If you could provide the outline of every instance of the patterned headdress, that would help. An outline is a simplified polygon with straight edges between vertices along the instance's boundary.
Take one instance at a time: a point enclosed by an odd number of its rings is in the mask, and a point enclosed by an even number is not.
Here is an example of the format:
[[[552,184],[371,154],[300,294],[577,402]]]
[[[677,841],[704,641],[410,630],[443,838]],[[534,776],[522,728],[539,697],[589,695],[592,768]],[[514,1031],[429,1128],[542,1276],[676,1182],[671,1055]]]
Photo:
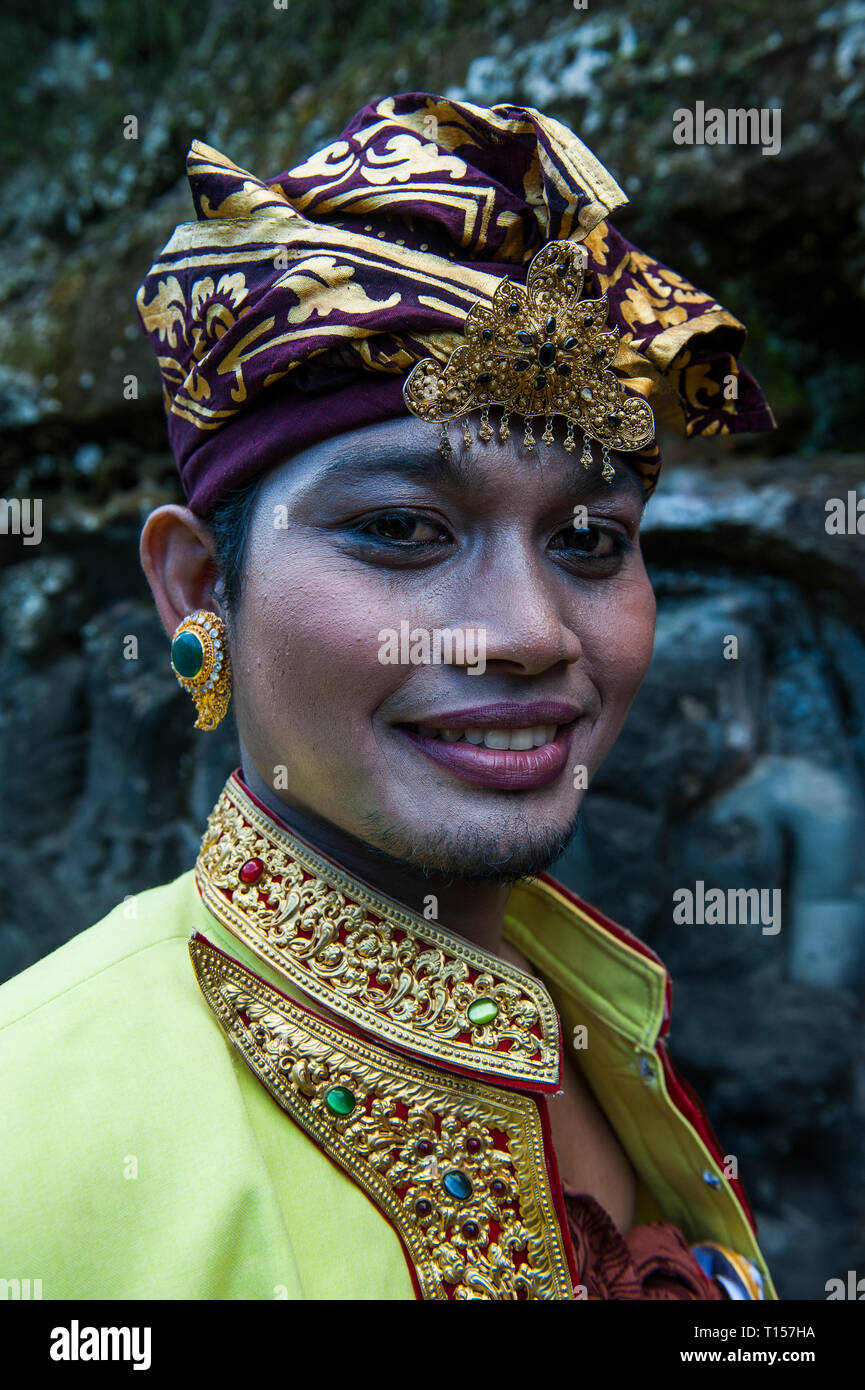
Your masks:
[[[188,170],[198,221],[180,225],[139,288],[136,305],[162,370],[169,435],[190,507],[205,518],[223,496],[305,447],[340,432],[411,413],[440,422],[481,409],[481,438],[490,437],[489,406],[524,416],[530,448],[532,417],[546,419],[546,443],[558,414],[583,435],[629,457],[651,493],[661,464],[652,419],[686,435],[772,429],[774,419],[756,382],[736,361],[746,336],[743,325],[712,298],[626,241],[605,219],[628,200],[606,170],[570,130],[534,109],[502,105],[488,109],[424,94],[404,94],[363,107],[338,139],[287,173],[263,182],[199,141],[189,150]]]

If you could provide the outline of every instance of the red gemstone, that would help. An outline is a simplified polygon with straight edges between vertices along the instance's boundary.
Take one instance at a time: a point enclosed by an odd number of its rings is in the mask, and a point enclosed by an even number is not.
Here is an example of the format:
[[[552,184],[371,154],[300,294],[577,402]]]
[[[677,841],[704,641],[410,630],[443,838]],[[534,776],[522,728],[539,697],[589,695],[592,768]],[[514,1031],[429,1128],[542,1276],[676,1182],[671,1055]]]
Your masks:
[[[422,1140],[417,1143],[416,1150],[417,1154],[422,1157],[428,1155],[432,1150],[432,1145],[430,1141]]]
[[[475,1153],[479,1151],[481,1147],[481,1141],[476,1137],[469,1137],[466,1142],[466,1148],[468,1152]]]
[[[265,867],[263,861],[259,858],[251,858],[242,865],[239,872],[239,878],[245,884],[250,885],[256,883],[262,875]]]

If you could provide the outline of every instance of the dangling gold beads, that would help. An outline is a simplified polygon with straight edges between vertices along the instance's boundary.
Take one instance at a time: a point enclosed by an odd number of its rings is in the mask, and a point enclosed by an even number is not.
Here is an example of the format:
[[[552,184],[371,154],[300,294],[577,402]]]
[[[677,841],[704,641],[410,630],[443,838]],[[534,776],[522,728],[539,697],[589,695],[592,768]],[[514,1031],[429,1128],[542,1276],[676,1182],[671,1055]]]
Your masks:
[[[602,479],[610,485],[615,476],[615,470],[610,461],[608,446],[604,446],[602,453]]]
[[[471,447],[473,440],[469,425],[468,419],[464,420],[463,439],[465,445],[468,450]]]
[[[532,421],[531,417],[526,417],[526,423],[523,441],[523,447],[527,450],[534,450],[536,443],[532,430]]]
[[[187,616],[177,627],[171,642],[171,665],[180,685],[192,695],[197,713],[195,729],[210,731],[217,727],[227,712],[231,693],[231,676],[224,624],[221,618],[213,612],[201,610]]]
[[[553,424],[553,418],[550,416],[546,416],[546,427],[542,437],[542,441],[546,446],[550,446],[554,443]]]
[[[590,469],[593,463],[593,457],[590,444],[588,438],[584,436],[583,448],[580,460],[585,469]]]
[[[573,452],[575,445],[575,438],[573,422],[569,420],[567,431],[564,441],[564,447],[567,452]]]
[[[479,429],[479,437],[484,443],[488,443],[493,437],[493,430],[489,422],[489,413],[488,408],[483,408],[481,415],[481,421]]]
[[[510,436],[509,421],[509,411],[504,411],[502,415],[499,430],[499,437],[501,442],[506,443]]]
[[[452,452],[452,446],[448,437],[447,422],[443,421],[441,425],[440,435],[439,439],[438,450],[443,457],[449,456]]]

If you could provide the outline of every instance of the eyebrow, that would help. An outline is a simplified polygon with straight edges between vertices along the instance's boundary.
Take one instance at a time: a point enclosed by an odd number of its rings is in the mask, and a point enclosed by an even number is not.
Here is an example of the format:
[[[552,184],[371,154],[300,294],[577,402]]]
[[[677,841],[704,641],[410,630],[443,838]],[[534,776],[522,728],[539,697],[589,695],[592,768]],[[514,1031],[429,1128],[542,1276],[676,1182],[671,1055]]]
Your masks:
[[[342,448],[316,471],[302,491],[317,489],[333,479],[344,481],[382,477],[407,477],[440,486],[484,491],[491,485],[478,465],[479,455],[464,448],[461,444],[446,455],[420,444],[400,444],[391,451],[384,444],[377,456],[350,446]],[[631,468],[619,461],[614,482],[608,485],[583,467],[579,459],[569,460],[563,488],[570,494],[603,498],[614,496],[617,491],[628,490],[636,494],[641,506],[646,502],[643,486]],[[540,452],[533,461],[527,463],[527,470],[544,462]]]

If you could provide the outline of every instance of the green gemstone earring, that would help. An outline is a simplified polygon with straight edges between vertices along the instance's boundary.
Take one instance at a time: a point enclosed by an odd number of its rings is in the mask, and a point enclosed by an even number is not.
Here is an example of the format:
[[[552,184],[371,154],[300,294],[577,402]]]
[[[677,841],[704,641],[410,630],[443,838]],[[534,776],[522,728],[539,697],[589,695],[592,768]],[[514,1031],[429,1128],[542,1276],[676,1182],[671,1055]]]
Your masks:
[[[213,612],[200,610],[183,619],[174,633],[171,644],[171,665],[180,685],[192,695],[196,707],[197,717],[194,727],[200,730],[213,730],[218,726],[227,711],[231,692],[231,674],[223,620]]]

